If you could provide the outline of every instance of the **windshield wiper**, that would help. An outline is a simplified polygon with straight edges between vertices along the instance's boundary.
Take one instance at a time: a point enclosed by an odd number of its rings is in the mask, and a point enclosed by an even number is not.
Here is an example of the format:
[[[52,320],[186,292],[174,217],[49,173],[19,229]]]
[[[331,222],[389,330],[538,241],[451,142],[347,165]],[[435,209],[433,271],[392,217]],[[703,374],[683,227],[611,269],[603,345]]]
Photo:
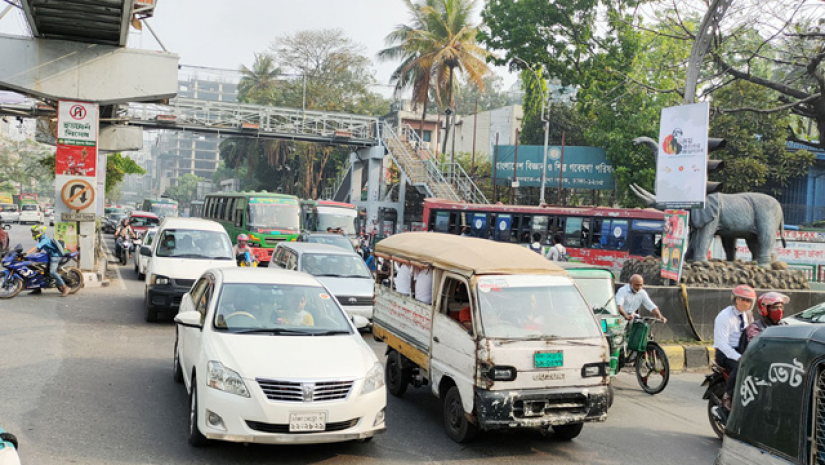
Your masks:
[[[259,328],[257,329],[252,329],[237,331],[229,331],[230,333],[239,334],[262,334],[285,335],[294,335],[307,336],[314,335],[314,333],[303,331],[294,330],[278,328]]]
[[[311,333],[312,336],[324,336],[335,335],[348,334],[352,334],[348,331],[344,330],[326,330],[328,331],[324,331]]]
[[[232,258],[231,257],[221,256],[215,256],[211,257],[203,257],[206,258],[214,260],[232,260]]]

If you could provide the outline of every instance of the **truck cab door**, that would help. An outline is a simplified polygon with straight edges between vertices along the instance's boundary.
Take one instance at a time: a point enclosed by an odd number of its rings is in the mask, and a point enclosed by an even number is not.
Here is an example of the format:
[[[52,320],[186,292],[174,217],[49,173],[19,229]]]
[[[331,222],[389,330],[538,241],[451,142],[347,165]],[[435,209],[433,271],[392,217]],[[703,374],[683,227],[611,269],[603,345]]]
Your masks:
[[[436,295],[432,331],[430,372],[434,393],[438,395],[440,382],[446,377],[451,378],[459,390],[465,411],[472,412],[476,371],[476,347],[474,322],[470,321],[469,329],[459,322],[460,310],[474,305],[470,298],[471,292],[466,291],[468,283],[459,276],[443,273],[443,279],[436,281],[438,291]]]

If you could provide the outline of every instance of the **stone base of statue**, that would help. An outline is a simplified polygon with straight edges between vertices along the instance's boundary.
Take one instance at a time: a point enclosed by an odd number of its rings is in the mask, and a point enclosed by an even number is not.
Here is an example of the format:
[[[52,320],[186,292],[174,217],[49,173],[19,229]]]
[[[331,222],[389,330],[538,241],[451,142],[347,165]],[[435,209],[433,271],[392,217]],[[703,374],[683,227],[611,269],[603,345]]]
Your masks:
[[[709,261],[693,262],[684,262],[680,283],[690,287],[731,288],[741,284],[746,284],[758,289],[784,289],[805,290],[810,288],[806,274],[799,270],[789,270],[786,262],[776,261],[772,262],[770,268],[760,267],[757,262],[737,260],[730,262],[718,259],[713,259]],[[653,257],[648,257],[643,260],[629,260],[625,263],[620,276],[620,282],[628,282],[631,275],[638,274],[642,276],[646,285],[666,285],[670,281],[660,277],[661,260]]]

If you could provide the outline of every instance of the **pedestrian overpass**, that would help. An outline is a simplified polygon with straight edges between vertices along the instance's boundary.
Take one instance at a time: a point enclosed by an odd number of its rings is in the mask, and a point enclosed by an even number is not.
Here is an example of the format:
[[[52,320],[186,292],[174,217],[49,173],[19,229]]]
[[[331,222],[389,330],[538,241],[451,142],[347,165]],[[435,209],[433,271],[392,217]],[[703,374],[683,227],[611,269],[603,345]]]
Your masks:
[[[151,28],[146,20],[154,16],[155,0],[9,0],[6,8],[0,12],[0,20],[13,8],[22,9],[33,37],[0,36],[0,56],[15,58],[0,61],[0,89],[15,91],[30,98],[22,102],[0,105],[0,115],[38,118],[39,140],[54,144],[53,124],[57,100],[64,99],[94,102],[100,105],[100,151],[122,151],[139,149],[142,144],[142,130],[188,131],[226,136],[317,143],[351,148],[350,162],[326,192],[328,197],[366,207],[369,220],[377,222],[379,209],[395,209],[399,225],[403,217],[405,189],[408,184],[426,196],[475,203],[489,203],[465,171],[457,163],[440,163],[410,127],[391,127],[374,117],[184,98],[176,98],[178,57],[170,53],[125,48],[130,27]],[[404,181],[388,189],[382,179],[384,160],[388,157],[398,167]],[[361,191],[366,184],[367,198],[362,201]]]

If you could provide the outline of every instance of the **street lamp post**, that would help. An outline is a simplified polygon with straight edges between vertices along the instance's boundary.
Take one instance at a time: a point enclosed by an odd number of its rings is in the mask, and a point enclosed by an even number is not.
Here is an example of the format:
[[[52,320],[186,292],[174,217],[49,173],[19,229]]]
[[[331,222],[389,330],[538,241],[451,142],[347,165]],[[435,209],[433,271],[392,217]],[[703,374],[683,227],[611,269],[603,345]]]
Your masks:
[[[545,198],[546,174],[548,153],[549,133],[549,118],[545,118],[545,97],[543,89],[541,99],[542,104],[541,111],[541,118],[544,128],[544,141],[543,160],[541,176],[541,183],[539,205],[544,204],[546,199]],[[513,60],[521,62],[526,67],[531,70],[536,80],[537,85],[541,88],[541,82],[537,73],[526,61],[514,55]],[[549,95],[547,99],[549,101]]]

